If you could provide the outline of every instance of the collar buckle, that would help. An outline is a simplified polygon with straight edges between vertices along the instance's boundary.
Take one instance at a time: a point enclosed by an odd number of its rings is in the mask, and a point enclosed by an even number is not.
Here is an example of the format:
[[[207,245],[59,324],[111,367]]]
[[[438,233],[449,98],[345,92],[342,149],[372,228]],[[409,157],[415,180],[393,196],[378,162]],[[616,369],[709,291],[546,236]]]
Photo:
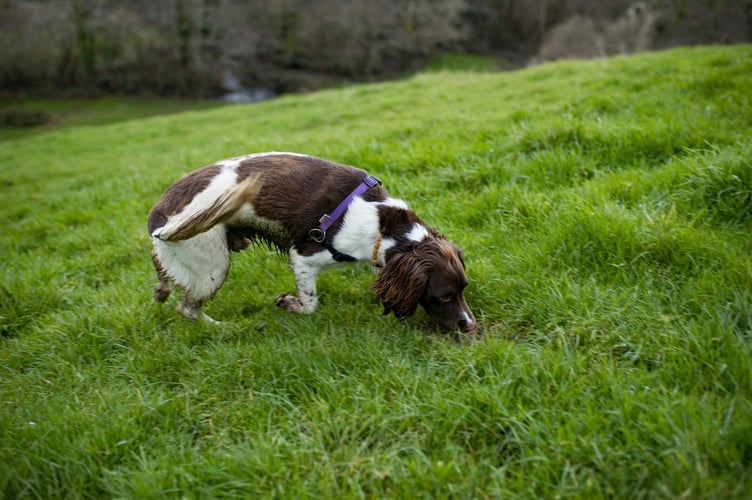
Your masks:
[[[378,177],[374,176],[367,176],[363,181],[363,183],[367,185],[369,189],[378,185],[381,185],[382,183]]]

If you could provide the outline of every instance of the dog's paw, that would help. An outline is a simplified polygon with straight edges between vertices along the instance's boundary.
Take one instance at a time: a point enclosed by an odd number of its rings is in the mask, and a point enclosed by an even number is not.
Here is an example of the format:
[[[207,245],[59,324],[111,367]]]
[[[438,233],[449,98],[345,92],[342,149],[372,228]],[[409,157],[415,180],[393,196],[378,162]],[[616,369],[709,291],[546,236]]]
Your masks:
[[[303,312],[303,305],[301,301],[295,296],[290,294],[281,294],[273,301],[276,306],[291,312]]]
[[[217,325],[221,324],[220,322],[215,320],[209,316],[204,313],[199,309],[189,307],[182,303],[179,303],[176,307],[176,311],[181,315],[186,318],[193,321],[201,321],[208,324],[212,324]]]
[[[171,292],[171,288],[168,283],[164,283],[160,282],[155,286],[155,290],[153,296],[154,300],[158,302],[165,302],[169,296]]]

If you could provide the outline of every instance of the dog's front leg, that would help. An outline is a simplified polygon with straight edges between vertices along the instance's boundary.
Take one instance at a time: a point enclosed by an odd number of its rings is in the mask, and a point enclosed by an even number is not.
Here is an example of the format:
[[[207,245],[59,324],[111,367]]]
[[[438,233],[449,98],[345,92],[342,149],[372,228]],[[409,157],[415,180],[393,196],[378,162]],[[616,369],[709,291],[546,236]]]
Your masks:
[[[297,292],[297,296],[289,294],[281,294],[275,300],[274,304],[288,311],[306,314],[312,313],[316,308],[317,304],[316,281],[321,268],[320,264],[316,264],[317,255],[309,256],[301,256],[294,248],[290,250],[290,266],[295,276]]]

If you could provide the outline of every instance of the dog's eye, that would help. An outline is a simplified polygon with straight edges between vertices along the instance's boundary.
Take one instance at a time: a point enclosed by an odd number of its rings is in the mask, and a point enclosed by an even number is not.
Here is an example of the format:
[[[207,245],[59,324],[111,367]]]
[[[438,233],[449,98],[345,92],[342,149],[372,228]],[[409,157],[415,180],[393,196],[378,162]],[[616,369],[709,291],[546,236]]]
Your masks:
[[[451,302],[454,298],[454,294],[447,294],[439,297],[439,301],[443,303],[447,303]]]

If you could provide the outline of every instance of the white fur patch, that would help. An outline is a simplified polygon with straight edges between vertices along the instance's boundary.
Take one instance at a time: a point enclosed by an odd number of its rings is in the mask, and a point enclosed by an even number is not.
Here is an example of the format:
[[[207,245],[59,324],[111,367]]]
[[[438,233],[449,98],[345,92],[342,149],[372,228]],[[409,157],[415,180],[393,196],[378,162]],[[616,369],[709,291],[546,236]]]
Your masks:
[[[373,257],[373,248],[380,233],[380,223],[378,210],[379,206],[388,206],[408,210],[407,204],[399,199],[389,198],[381,202],[367,202],[361,197],[356,197],[345,213],[342,226],[333,239],[332,244],[338,251],[351,256],[358,260],[364,260],[371,261]],[[392,238],[384,238],[380,245],[378,253],[379,261],[383,266],[385,252],[396,243]]]
[[[176,241],[164,241],[154,237],[153,244],[159,261],[164,270],[175,280],[176,284],[189,293],[195,298],[202,299],[211,297],[222,284],[226,278],[230,265],[230,255],[227,247],[226,230],[225,226],[220,224],[207,231],[186,240]]]
[[[379,234],[379,223],[378,204],[365,201],[362,197],[358,197],[353,200],[344,216],[343,224],[339,232],[334,236],[333,245],[340,251],[359,259],[370,258],[368,254],[369,248],[363,243],[375,241]]]
[[[318,300],[316,290],[316,282],[318,274],[325,265],[319,260],[323,257],[328,263],[328,252],[320,252],[307,257],[301,256],[294,248],[290,250],[290,266],[294,274],[296,283],[299,306],[294,308],[298,312],[306,314],[312,313],[316,308]]]
[[[382,205],[401,209],[405,210],[409,210],[407,203],[400,199],[394,198],[388,198],[381,203]]]
[[[423,241],[428,235],[428,230],[424,225],[416,223],[411,230],[407,233],[406,237],[410,240],[417,242]]]

